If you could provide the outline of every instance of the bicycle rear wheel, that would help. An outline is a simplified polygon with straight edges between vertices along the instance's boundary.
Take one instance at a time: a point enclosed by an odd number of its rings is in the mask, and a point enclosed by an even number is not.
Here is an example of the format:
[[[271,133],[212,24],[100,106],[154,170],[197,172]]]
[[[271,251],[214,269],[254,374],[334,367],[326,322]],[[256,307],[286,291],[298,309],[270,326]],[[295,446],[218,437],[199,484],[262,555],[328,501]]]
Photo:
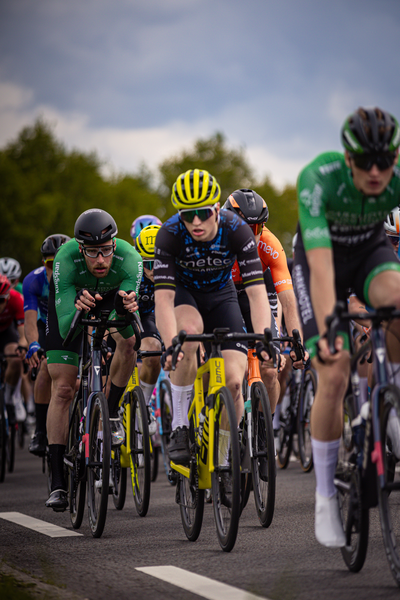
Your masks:
[[[82,416],[81,404],[80,400],[76,399],[72,411],[72,418],[70,424],[66,454],[66,458],[63,463],[67,466],[67,475],[69,491],[69,501],[70,519],[74,529],[80,528],[83,518],[85,508],[86,486],[85,468],[84,457],[80,451],[79,447],[81,439],[80,427]],[[48,452],[46,452],[46,456],[44,460],[47,462],[47,482],[51,484],[51,465]],[[67,459],[69,464],[65,463]]]
[[[122,510],[124,506],[126,498],[127,480],[127,468],[121,467],[120,456],[121,452],[119,448],[114,449],[114,459],[112,459],[112,478],[114,486],[113,489],[113,499],[114,505],[117,510]]]
[[[307,370],[304,376],[303,386],[298,409],[298,421],[297,426],[300,460],[301,466],[304,472],[310,472],[313,468],[313,462],[311,442],[311,437],[310,420],[311,410],[314,400],[317,385],[315,373],[311,370]]]
[[[7,460],[7,469],[10,474],[14,471],[15,459],[16,428],[15,413],[15,409],[12,404],[7,406],[8,417],[9,433],[7,441],[7,448],[6,452]]]
[[[395,386],[389,386],[382,391],[381,397],[380,414],[381,439],[383,459],[384,479],[385,484],[382,489],[378,481],[378,499],[381,527],[385,550],[391,571],[396,582],[400,587],[400,463],[398,458],[400,443],[399,437],[400,424],[398,416],[400,412],[400,392]]]
[[[6,467],[6,453],[7,439],[6,422],[4,410],[4,389],[2,386],[0,389],[0,483],[4,482]]]
[[[89,523],[93,537],[97,538],[102,535],[106,521],[110,479],[111,441],[108,406],[106,398],[103,393],[99,392],[93,396],[90,414],[86,418],[90,418],[89,439],[89,459],[87,471],[87,479]]]
[[[268,395],[264,385],[260,382],[254,382],[251,387],[252,421],[252,451],[253,455],[251,460],[253,486],[255,503],[258,517],[262,526],[267,528],[271,524],[274,512],[275,500],[275,486],[276,472],[275,459],[274,436],[272,424],[272,419]]]
[[[159,454],[160,448],[151,444],[151,482],[153,482],[156,480],[158,473]]]
[[[160,419],[161,417],[161,448],[167,473],[169,472],[170,461],[168,451],[168,446],[172,429],[172,402],[171,385],[169,379],[165,379],[160,382],[159,391]]]
[[[237,536],[240,513],[240,457],[236,418],[232,396],[227,387],[221,387],[215,395],[214,418],[214,471],[212,475],[212,486],[213,508],[218,538],[222,549],[227,552],[231,551],[234,546]]]
[[[130,433],[131,435],[131,452],[130,459],[132,487],[136,509],[138,514],[143,517],[147,514],[149,506],[150,496],[151,461],[150,456],[150,445],[148,423],[148,412],[143,393],[140,387],[136,386],[130,393],[131,413]]]
[[[290,396],[290,401],[288,405],[281,410],[279,435],[279,450],[277,453],[277,458],[278,466],[282,469],[286,469],[289,463],[293,440],[294,418],[292,411],[292,407],[291,405],[292,399]]]
[[[195,428],[194,417],[192,416],[189,429],[190,445],[192,449],[191,466],[191,473],[190,479],[179,473],[176,494],[176,500],[180,507],[181,518],[184,530],[189,541],[196,541],[200,535],[203,519],[205,490],[198,487],[197,463],[195,452],[194,436]]]

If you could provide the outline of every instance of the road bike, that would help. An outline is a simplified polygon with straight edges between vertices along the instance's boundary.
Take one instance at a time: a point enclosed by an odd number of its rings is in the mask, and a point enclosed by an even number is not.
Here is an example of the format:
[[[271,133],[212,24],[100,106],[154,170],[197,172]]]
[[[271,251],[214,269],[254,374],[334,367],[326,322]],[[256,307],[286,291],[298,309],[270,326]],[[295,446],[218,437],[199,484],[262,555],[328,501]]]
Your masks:
[[[114,506],[121,511],[125,503],[127,482],[127,471],[130,467],[131,481],[135,505],[138,514],[143,517],[147,514],[150,500],[151,478],[151,457],[153,449],[149,432],[149,411],[140,384],[138,368],[136,365],[120,403],[120,413],[122,417],[125,433],[125,443],[112,451],[112,477],[114,485],[113,490]],[[162,351],[142,351],[138,350],[138,359],[154,356],[161,356]]]
[[[66,466],[69,496],[69,507],[71,522],[74,528],[78,529],[81,525],[84,513],[86,489],[87,488],[88,517],[92,535],[96,538],[102,535],[106,521],[108,496],[112,491],[112,483],[110,479],[111,451],[111,437],[107,399],[103,392],[102,371],[102,358],[104,350],[103,339],[108,329],[113,328],[121,329],[132,325],[136,337],[135,350],[140,346],[140,329],[137,321],[129,313],[124,320],[109,320],[110,310],[103,310],[98,317],[92,318],[81,311],[76,312],[63,346],[68,346],[77,328],[83,327],[83,345],[80,372],[80,386],[71,407],[68,438],[64,462]],[[96,328],[89,334],[89,328]]]
[[[400,585],[400,462],[394,451],[396,440],[391,425],[392,420],[398,421],[400,417],[400,390],[390,382],[387,361],[387,353],[385,341],[385,330],[382,326],[382,322],[390,323],[391,319],[400,318],[400,311],[390,307],[384,307],[368,313],[367,319],[372,323],[369,340],[351,357],[351,367],[350,388],[344,402],[344,424],[341,447],[335,478],[335,484],[338,489],[340,512],[346,537],[346,546],[341,549],[343,558],[349,570],[355,572],[360,571],[364,563],[367,551],[369,531],[369,509],[378,505],[384,546],[391,571],[396,583]],[[372,349],[374,383],[369,401],[360,408],[357,369],[357,362]],[[336,332],[341,321],[358,320],[365,320],[365,313],[347,313],[345,304],[338,302],[331,316],[327,318],[328,342],[333,353]],[[396,447],[400,447],[399,440]]]
[[[303,370],[292,369],[288,385],[289,393],[283,398],[279,420],[280,426],[278,436],[278,443],[277,462],[279,467],[283,469],[287,468],[293,447],[295,433],[297,433],[298,451],[301,466],[304,472],[310,472],[313,467],[313,463],[311,443],[310,417],[317,386],[317,380],[316,373],[308,360]]]

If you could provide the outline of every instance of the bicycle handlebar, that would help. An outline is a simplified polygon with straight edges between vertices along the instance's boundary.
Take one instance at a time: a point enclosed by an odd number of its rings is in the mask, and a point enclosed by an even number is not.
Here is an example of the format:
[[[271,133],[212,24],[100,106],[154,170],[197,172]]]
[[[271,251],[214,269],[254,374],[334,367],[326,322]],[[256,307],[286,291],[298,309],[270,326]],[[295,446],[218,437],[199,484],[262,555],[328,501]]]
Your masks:
[[[34,381],[35,381],[37,377],[38,367],[32,367],[31,372],[31,380]],[[37,350],[37,355],[39,359],[40,360],[45,353],[45,351],[41,348]]]
[[[139,350],[141,343],[141,332],[143,332],[143,328],[139,316],[135,313],[126,312],[124,320],[109,320],[107,318],[111,311],[102,311],[100,317],[96,318],[90,318],[84,317],[84,311],[80,310],[76,310],[69,330],[62,344],[65,347],[70,344],[78,326],[78,325],[101,326],[102,334],[103,336],[107,328],[112,328],[121,329],[131,325],[134,331],[135,337],[134,351]]]

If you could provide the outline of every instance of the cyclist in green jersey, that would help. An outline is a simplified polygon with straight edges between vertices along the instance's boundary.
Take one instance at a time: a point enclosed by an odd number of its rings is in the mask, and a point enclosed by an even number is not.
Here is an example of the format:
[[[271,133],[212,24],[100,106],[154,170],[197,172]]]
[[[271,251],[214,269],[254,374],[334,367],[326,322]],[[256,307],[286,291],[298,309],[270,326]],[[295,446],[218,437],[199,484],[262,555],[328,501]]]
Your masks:
[[[47,429],[52,472],[52,490],[46,506],[62,512],[68,505],[66,486],[63,473],[63,460],[68,429],[68,411],[75,391],[82,332],[75,337],[67,348],[62,347],[62,343],[68,332],[76,309],[97,313],[103,309],[116,309],[110,315],[110,319],[138,310],[138,304],[136,300],[142,275],[142,261],[136,250],[128,243],[117,238],[117,225],[111,215],[101,209],[91,209],[81,214],[75,224],[75,240],[71,240],[62,246],[55,257],[52,280],[50,286],[46,335],[46,347],[49,373],[52,380],[52,393],[47,418]],[[135,364],[136,354],[133,349],[135,340],[132,327],[121,331],[111,330],[111,334],[117,343],[110,371],[111,385],[108,399],[112,445],[116,446],[124,441],[124,431],[118,416],[118,405]]]
[[[360,108],[346,119],[342,129],[342,141],[345,153],[332,152],[321,154],[302,170],[298,180],[299,222],[293,277],[306,346],[318,373],[318,386],[311,417],[312,444],[316,479],[316,507],[315,532],[317,540],[325,546],[338,547],[345,545],[345,537],[340,519],[334,477],[342,426],[342,409],[349,376],[349,337],[347,325],[342,323],[335,341],[336,354],[330,352],[326,336],[325,317],[332,313],[336,300],[346,300],[348,291],[351,287],[361,301],[375,307],[394,305],[400,309],[400,265],[385,234],[383,223],[388,213],[400,202],[400,171],[397,164],[400,133],[398,122],[392,115],[378,108],[366,109]],[[400,362],[399,349],[388,341],[388,349],[393,361]]]

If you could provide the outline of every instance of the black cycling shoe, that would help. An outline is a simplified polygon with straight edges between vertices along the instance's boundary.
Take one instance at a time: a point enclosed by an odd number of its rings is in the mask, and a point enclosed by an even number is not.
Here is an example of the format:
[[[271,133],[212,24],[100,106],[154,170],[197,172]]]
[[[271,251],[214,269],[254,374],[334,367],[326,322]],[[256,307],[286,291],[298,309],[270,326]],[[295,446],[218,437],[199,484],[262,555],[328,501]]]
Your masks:
[[[29,445],[29,452],[37,456],[44,456],[46,451],[47,442],[47,438],[46,434],[38,432],[34,434]]]
[[[170,442],[168,446],[168,453],[171,461],[172,461],[176,464],[185,465],[189,465],[191,456],[190,454],[189,443],[189,435],[188,428],[185,426],[179,427],[171,433]]]
[[[68,499],[67,491],[60,489],[58,489],[51,492],[49,497],[45,504],[46,507],[50,507],[56,512],[64,512],[67,508],[69,504]]]

